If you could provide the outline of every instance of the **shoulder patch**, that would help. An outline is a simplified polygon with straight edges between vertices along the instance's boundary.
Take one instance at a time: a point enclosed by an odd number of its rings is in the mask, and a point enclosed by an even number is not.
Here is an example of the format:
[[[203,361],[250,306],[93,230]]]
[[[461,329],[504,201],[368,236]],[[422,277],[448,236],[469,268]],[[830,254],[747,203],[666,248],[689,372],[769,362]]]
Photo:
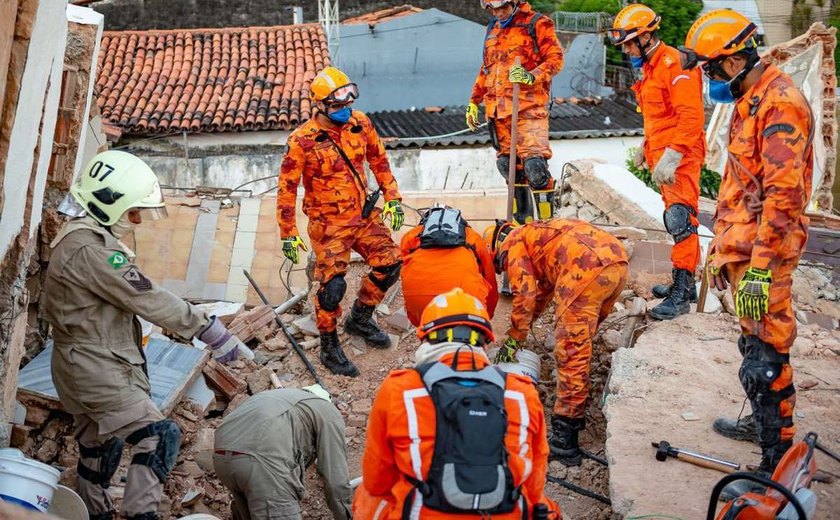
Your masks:
[[[108,262],[114,269],[118,269],[128,264],[129,263],[127,257],[123,253],[119,252],[115,252],[109,257]]]
[[[784,123],[778,123],[780,124],[775,124],[768,127],[763,131],[763,137],[767,138],[777,133],[783,132],[789,134],[793,134],[795,129],[792,125]]]
[[[675,63],[675,61],[671,56],[666,54],[663,59],[664,64],[669,67]]]
[[[136,266],[132,266],[123,274],[123,278],[135,289],[139,292],[146,292],[152,289],[152,282],[147,278],[142,273]]]

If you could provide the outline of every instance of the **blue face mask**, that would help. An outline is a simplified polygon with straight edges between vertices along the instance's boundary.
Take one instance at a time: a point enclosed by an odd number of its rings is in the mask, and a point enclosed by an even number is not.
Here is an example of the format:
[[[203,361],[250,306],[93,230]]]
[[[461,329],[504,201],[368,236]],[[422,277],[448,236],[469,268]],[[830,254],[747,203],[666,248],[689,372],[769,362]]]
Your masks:
[[[501,28],[507,28],[512,22],[514,17],[517,12],[518,8],[518,6],[514,7],[513,11],[509,17],[503,20],[499,20],[499,24]]]
[[[642,67],[644,63],[644,59],[640,56],[638,57],[630,56],[630,60],[632,67],[637,69],[642,68]]]
[[[333,112],[328,113],[328,118],[333,122],[339,124],[344,124],[348,122],[351,116],[351,110],[349,107],[345,107]]]
[[[709,96],[711,100],[717,103],[732,103],[736,100],[731,91],[729,82],[720,80],[709,79]]]

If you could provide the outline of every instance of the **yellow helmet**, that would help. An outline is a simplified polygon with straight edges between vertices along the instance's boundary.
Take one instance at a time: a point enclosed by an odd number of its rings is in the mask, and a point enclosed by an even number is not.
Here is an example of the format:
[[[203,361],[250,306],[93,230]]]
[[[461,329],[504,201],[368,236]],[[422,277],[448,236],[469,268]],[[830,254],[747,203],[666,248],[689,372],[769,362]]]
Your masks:
[[[693,68],[699,64],[720,59],[745,50],[751,50],[757,48],[757,43],[754,37],[757,32],[757,26],[744,16],[736,11],[728,9],[716,9],[705,14],[695,21],[687,33],[685,46],[680,49],[686,57],[684,68]]]
[[[631,4],[621,10],[615,17],[612,29],[608,30],[608,38],[613,45],[621,45],[645,33],[652,32],[659,28],[661,17],[656,14],[651,8],[641,4]]]
[[[340,70],[334,67],[327,67],[317,74],[310,86],[310,96],[313,102],[323,102],[327,104],[341,104],[348,103],[358,98],[358,88],[356,84],[351,82],[348,76]]]

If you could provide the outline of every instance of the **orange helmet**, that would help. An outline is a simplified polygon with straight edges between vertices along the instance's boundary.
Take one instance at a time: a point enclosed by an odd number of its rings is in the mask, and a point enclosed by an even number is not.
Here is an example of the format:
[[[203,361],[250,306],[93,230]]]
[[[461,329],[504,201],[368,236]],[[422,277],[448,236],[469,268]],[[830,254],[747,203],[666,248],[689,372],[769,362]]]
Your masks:
[[[652,32],[659,28],[661,17],[656,14],[651,8],[641,4],[631,4],[621,10],[614,18],[613,28],[608,31],[608,38],[613,45],[621,45],[645,33]]]
[[[685,57],[684,68],[693,68],[699,64],[717,60],[747,50],[751,51],[758,46],[754,37],[757,32],[757,26],[744,16],[736,11],[728,9],[716,9],[705,14],[695,21],[687,33],[685,46],[680,48]]]
[[[516,227],[513,223],[501,220],[497,220],[495,224],[487,227],[483,232],[483,239],[492,255],[496,271],[500,273],[504,270],[506,257],[506,252],[502,252],[501,245],[510,233]]]
[[[419,340],[432,343],[447,342],[458,342],[475,346],[484,345],[495,340],[487,308],[475,297],[466,293],[461,288],[456,288],[432,299],[423,311],[417,333]]]
[[[358,88],[356,84],[351,82],[348,76],[340,70],[334,67],[327,67],[315,76],[310,86],[310,96],[313,102],[324,102],[328,104],[341,104],[348,103],[358,98]]]

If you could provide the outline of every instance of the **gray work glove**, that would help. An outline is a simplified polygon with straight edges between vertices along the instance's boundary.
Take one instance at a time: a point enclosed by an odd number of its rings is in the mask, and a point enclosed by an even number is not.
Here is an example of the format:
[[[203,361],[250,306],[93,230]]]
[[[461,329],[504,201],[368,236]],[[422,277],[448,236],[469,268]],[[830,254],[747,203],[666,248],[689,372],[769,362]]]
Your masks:
[[[254,355],[247,346],[246,346],[235,336],[213,315],[209,324],[202,330],[198,333],[197,338],[208,345],[211,348],[213,357],[216,361],[227,364],[237,360],[240,354],[247,358],[252,359]]]
[[[652,174],[654,181],[661,185],[670,185],[675,183],[675,173],[683,157],[683,154],[671,148],[667,148],[653,170]]]
[[[636,151],[633,162],[634,166],[638,169],[648,169],[644,152],[645,140],[643,139]]]

